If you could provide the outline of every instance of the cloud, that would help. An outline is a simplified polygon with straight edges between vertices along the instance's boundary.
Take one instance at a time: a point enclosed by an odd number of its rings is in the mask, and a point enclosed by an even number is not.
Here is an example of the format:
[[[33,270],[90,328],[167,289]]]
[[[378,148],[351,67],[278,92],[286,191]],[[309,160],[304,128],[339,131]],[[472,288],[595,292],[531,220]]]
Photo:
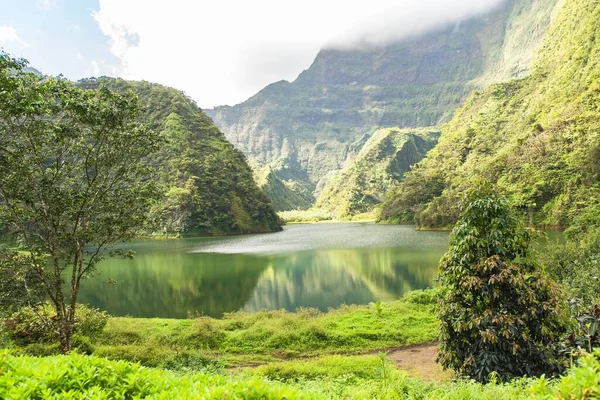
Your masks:
[[[19,42],[21,41],[17,32],[14,27],[10,26],[0,26],[0,44]]]
[[[108,71],[115,72],[111,67],[112,66],[107,65],[105,60],[103,58],[99,61],[95,60],[89,61],[80,53],[75,54],[75,59],[82,65],[83,69],[83,77],[97,77],[102,76],[104,72]]]
[[[57,1],[58,0],[37,0],[36,2],[36,6],[41,9],[43,10],[47,10],[58,9],[59,7]]]
[[[115,73],[127,79],[144,79],[183,89],[203,107],[237,103],[246,99],[268,84],[282,79],[293,80],[302,70],[307,68],[321,48],[355,48],[363,46],[383,45],[410,36],[419,34],[487,12],[501,4],[504,0],[316,0],[292,1],[270,0],[227,0],[213,1],[173,0],[167,1],[125,0],[99,0],[99,10],[93,14],[104,34],[109,38],[111,51],[121,62]]]

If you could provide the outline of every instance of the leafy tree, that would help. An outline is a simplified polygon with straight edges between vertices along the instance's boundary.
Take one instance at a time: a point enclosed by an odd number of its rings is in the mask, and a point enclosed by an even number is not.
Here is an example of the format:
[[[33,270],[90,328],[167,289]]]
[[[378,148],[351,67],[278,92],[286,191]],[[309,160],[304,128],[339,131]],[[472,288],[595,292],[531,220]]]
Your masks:
[[[22,296],[30,293],[19,289],[34,281],[55,307],[56,315],[51,321],[65,353],[70,350],[78,295],[82,281],[94,272],[99,261],[110,252],[111,245],[130,238],[142,227],[152,202],[157,196],[156,184],[144,160],[158,149],[159,135],[145,129],[139,124],[140,108],[137,98],[130,94],[121,95],[107,89],[84,90],[63,79],[43,78],[23,71],[27,61],[13,59],[3,52],[0,56],[0,223],[16,236],[29,252],[30,262],[14,256],[5,257],[5,273],[13,279],[12,289]],[[19,265],[27,270],[23,273],[16,271]]]
[[[441,322],[441,345],[438,360],[444,368],[452,368],[461,374],[482,382],[486,382],[493,371],[506,380],[518,376],[531,376],[555,372],[558,368],[551,346],[564,331],[562,313],[555,286],[536,272],[535,265],[529,258],[529,246],[532,239],[532,232],[526,229],[510,207],[506,199],[496,193],[489,183],[480,183],[470,192],[463,203],[460,218],[453,231],[450,248],[440,262],[440,280],[444,288],[437,307],[438,316]]]

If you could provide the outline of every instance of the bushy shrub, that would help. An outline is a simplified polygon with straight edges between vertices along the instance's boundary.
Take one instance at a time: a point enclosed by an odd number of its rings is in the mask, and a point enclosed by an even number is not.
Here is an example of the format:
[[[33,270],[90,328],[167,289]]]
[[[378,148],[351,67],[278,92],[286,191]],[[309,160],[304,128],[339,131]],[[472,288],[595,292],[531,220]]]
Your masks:
[[[293,399],[321,399],[325,396],[307,391],[302,392],[291,387],[257,378],[235,378],[203,373],[183,374],[163,370],[144,368],[126,361],[111,361],[104,359],[76,354],[41,358],[13,356],[0,352],[0,399],[78,398],[117,399],[150,398],[155,399]]]
[[[443,293],[438,304],[438,316],[441,322],[441,345],[438,360],[446,368],[451,368],[463,375],[484,383],[494,371],[504,381],[520,376],[535,376],[559,372],[559,367],[552,347],[558,340],[565,330],[557,289],[536,271],[535,265],[529,260],[529,246],[532,236],[511,209],[506,199],[496,193],[490,184],[482,183],[475,188],[464,201],[460,218],[453,231],[450,248],[440,262],[440,277]]]
[[[72,349],[81,354],[90,355],[94,353],[94,348],[89,337],[80,335],[81,334],[74,334],[72,340]]]
[[[197,332],[194,338],[196,343],[197,343],[202,347],[212,349],[216,348],[224,341],[225,337],[225,332],[215,325],[215,320],[208,317],[201,317],[194,320],[196,332]]]
[[[27,355],[35,356],[40,357],[44,357],[61,354],[61,350],[59,344],[55,343],[56,344],[38,343],[33,343],[28,345],[23,348],[23,353]]]
[[[48,343],[57,340],[57,331],[55,313],[54,308],[48,304],[44,304],[37,307],[24,307],[7,317],[3,321],[4,327],[8,335],[20,344],[43,343]],[[76,307],[74,329],[74,333],[82,336],[93,337],[100,333],[105,326],[108,320],[108,313],[80,304],[79,303]]]
[[[419,290],[414,290],[409,292],[404,295],[402,299],[407,302],[416,304],[431,305],[435,304],[441,292],[440,288],[435,288],[431,289]]]

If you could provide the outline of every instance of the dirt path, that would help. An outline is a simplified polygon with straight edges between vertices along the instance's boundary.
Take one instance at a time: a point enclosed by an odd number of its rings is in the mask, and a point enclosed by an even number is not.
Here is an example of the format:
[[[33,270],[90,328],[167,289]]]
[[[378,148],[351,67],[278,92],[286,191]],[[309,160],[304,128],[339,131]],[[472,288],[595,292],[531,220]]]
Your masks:
[[[428,343],[428,344],[392,349],[387,352],[387,356],[396,368],[407,371],[412,376],[418,377],[429,380],[440,381],[447,379],[451,377],[451,372],[447,371],[443,371],[440,365],[436,363],[436,360],[439,343]]]

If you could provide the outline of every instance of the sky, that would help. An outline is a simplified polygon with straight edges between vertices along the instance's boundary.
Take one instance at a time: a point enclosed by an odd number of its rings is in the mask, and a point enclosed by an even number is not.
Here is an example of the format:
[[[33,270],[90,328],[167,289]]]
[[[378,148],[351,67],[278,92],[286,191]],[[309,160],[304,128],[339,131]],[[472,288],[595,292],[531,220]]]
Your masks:
[[[282,80],[292,81],[311,64],[320,49],[359,49],[383,45],[483,14],[499,6],[503,0],[211,0],[0,0],[0,48],[13,56],[27,58],[32,66],[49,75],[62,75],[72,80],[103,75],[156,82],[182,90],[204,108],[236,104],[245,100],[270,83]]]

